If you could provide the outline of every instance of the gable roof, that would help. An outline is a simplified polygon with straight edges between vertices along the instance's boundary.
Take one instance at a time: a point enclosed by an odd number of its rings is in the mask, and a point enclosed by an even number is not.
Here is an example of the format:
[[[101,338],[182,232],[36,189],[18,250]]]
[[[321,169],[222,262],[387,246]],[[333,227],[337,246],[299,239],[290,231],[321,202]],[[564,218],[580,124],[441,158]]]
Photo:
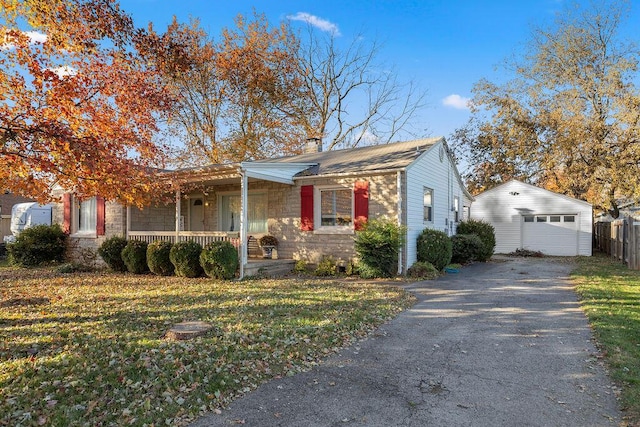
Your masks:
[[[557,197],[563,198],[570,201],[580,203],[591,207],[592,205],[586,201],[575,198],[559,193],[552,191],[530,184],[514,179],[508,181],[490,189],[483,192],[475,196],[476,200],[481,199],[486,196],[484,195],[490,194],[502,188],[516,185],[520,185],[528,187],[537,191],[544,192]]]
[[[444,141],[442,137],[428,138],[409,141],[370,146],[359,147],[347,149],[316,152],[284,157],[247,162],[256,164],[267,163],[271,164],[278,163],[299,163],[316,164],[316,167],[302,173],[308,175],[320,175],[347,174],[357,172],[372,172],[384,170],[396,170],[405,168],[409,165],[421,154],[439,142]]]

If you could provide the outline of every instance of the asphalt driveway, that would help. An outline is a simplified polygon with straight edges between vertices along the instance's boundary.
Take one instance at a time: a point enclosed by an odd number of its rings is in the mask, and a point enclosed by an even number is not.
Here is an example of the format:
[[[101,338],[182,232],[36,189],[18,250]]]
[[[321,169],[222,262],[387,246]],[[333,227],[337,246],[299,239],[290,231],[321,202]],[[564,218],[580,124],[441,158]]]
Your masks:
[[[220,414],[213,414],[194,423],[193,427],[234,425],[263,426],[603,426],[618,425],[621,419],[612,385],[605,372],[591,339],[590,329],[568,281],[571,265],[559,260],[510,258],[489,263],[472,265],[438,280],[415,283],[407,287],[419,297],[417,304],[383,326],[367,339],[342,351],[311,371],[294,376],[271,381],[234,403]]]

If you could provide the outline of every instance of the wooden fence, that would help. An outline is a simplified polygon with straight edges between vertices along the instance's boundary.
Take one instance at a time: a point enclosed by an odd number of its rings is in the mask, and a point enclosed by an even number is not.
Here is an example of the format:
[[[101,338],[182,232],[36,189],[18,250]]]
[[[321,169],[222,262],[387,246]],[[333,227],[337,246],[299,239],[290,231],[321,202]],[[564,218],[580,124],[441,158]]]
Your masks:
[[[594,225],[594,244],[595,248],[626,264],[629,269],[640,270],[640,222],[628,216],[611,222],[596,222]]]

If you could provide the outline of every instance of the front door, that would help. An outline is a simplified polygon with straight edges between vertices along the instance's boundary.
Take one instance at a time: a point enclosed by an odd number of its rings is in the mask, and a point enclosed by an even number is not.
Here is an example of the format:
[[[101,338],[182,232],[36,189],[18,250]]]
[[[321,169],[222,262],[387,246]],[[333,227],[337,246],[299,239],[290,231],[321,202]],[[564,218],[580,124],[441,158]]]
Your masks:
[[[190,199],[190,231],[204,231],[204,204],[202,198],[197,198],[193,199]]]

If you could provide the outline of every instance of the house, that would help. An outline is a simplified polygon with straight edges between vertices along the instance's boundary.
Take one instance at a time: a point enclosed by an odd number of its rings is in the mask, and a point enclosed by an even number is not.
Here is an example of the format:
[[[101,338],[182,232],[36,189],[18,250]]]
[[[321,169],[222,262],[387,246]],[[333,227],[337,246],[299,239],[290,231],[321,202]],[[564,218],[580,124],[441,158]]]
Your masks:
[[[179,241],[192,239],[204,245],[215,240],[229,240],[238,248],[241,261],[241,278],[250,264],[251,242],[267,233],[278,238],[278,259],[303,260],[317,264],[325,254],[346,262],[355,257],[353,235],[368,218],[388,217],[407,227],[406,244],[400,253],[399,272],[403,274],[416,260],[416,238],[424,228],[431,227],[454,235],[457,223],[467,216],[472,198],[463,185],[444,138],[432,138],[397,143],[323,152],[320,140],[309,139],[305,154],[272,159],[189,168],[160,173],[160,177],[172,185],[171,201],[159,196],[157,204],[142,209],[121,206],[98,197],[81,203],[75,200],[67,193],[53,215],[69,232],[77,247],[97,248],[105,238],[114,235],[123,235],[130,239]]]
[[[472,219],[481,220],[491,223],[495,227],[496,243],[495,253],[509,253],[519,249],[540,251],[547,255],[566,256],[592,256],[592,207],[589,203],[515,180],[505,183],[476,196],[470,215]]]

